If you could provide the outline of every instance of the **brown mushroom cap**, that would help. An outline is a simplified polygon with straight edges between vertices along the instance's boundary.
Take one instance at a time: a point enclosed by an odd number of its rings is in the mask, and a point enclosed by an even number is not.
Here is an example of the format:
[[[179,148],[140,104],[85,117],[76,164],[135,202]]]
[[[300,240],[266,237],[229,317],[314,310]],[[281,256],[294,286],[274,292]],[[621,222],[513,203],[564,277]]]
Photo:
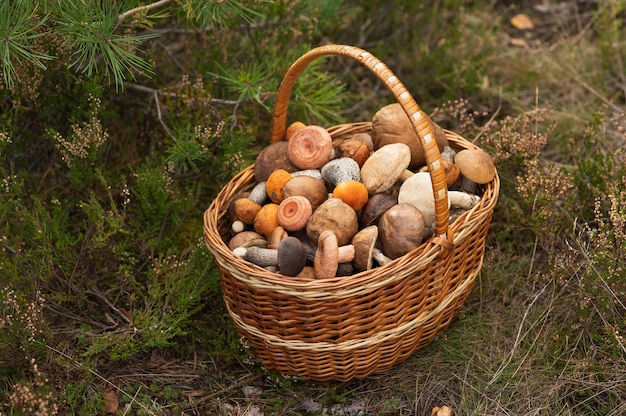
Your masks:
[[[390,208],[398,203],[397,196],[387,193],[379,193],[370,197],[361,211],[361,226],[364,227],[377,224],[381,215]]]
[[[409,169],[413,169],[425,163],[425,157],[423,147],[416,133],[410,120],[399,103],[394,103],[381,108],[374,116],[372,120],[372,138],[375,150],[387,144],[394,143],[403,143],[409,146],[411,150],[411,161],[409,165]],[[431,120],[435,131],[435,139],[440,150],[448,143],[447,137],[444,130]]]
[[[309,219],[306,229],[307,235],[310,241],[314,242],[318,240],[322,232],[326,230],[330,230],[336,235],[339,245],[343,245],[348,244],[358,229],[358,218],[356,212],[347,204],[340,199],[336,198],[330,198],[321,204]]]
[[[228,244],[229,249],[233,250],[238,247],[247,247],[252,246],[267,247],[267,242],[265,237],[253,231],[242,231],[242,232],[235,234],[231,239]]]
[[[301,242],[296,237],[288,236],[281,240],[278,247],[278,251],[277,260],[279,273],[289,276],[295,276],[301,272],[306,263],[306,256],[304,248]]]
[[[360,230],[353,238],[352,243],[355,251],[354,258],[352,262],[353,266],[359,271],[370,270],[373,266],[373,250],[376,244],[378,237],[378,227],[375,225],[371,225]]]
[[[288,148],[288,142],[284,141],[278,141],[280,142],[273,143],[263,148],[256,158],[254,166],[254,174],[256,183],[266,181],[270,174],[277,169],[283,169],[290,173],[299,170],[289,159]]]
[[[496,174],[496,170],[495,165],[490,155],[481,149],[463,149],[456,154],[454,163],[457,165],[462,175],[468,179],[478,184],[486,184],[493,180]]]
[[[323,180],[307,175],[303,175],[299,176],[294,176],[286,182],[283,188],[283,196],[286,198],[293,196],[303,196],[307,198],[311,204],[312,210],[315,211],[328,197],[328,191]]]
[[[424,236],[425,229],[423,216],[419,209],[410,204],[398,204],[385,212],[382,216],[378,225],[379,231],[379,239],[383,253],[390,258],[395,259],[404,255],[421,244]]]
[[[337,158],[348,157],[354,159],[360,167],[362,166],[365,161],[371,154],[371,150],[367,143],[357,139],[351,138],[340,143],[337,148]]]

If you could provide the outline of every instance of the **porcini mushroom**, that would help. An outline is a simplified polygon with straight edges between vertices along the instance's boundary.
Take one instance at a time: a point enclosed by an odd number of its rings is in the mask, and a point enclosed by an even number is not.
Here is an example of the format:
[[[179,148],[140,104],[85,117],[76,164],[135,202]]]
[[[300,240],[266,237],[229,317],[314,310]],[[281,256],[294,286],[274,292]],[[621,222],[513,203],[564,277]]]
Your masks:
[[[253,231],[243,231],[238,233],[231,238],[228,244],[229,249],[233,250],[238,247],[245,247],[254,246],[265,247],[267,246],[267,242],[265,237]]]
[[[321,233],[326,230],[330,230],[334,232],[341,246],[347,244],[358,230],[358,218],[356,212],[347,204],[337,198],[330,198],[325,201],[314,211],[309,220],[306,229],[306,233],[310,241],[314,242],[318,240]]]
[[[261,267],[268,267],[277,266],[279,273],[289,276],[296,276],[304,267],[306,263],[306,257],[301,241],[294,237],[285,237],[280,243],[277,249],[273,249],[251,246],[246,248],[240,247],[233,251],[233,253]]]
[[[365,162],[361,168],[361,180],[366,187],[370,195],[386,191],[392,187],[408,167],[411,159],[410,149],[406,144],[400,143],[394,143],[385,145],[374,152],[371,155]]]
[[[270,174],[277,169],[283,169],[289,172],[297,171],[298,169],[289,159],[288,142],[284,141],[280,141],[271,144],[263,148],[256,158],[254,166],[254,176],[257,183],[266,181]]]
[[[352,262],[353,266],[359,271],[363,271],[371,269],[373,266],[373,252],[378,239],[378,227],[375,225],[371,225],[360,230],[352,239],[352,243],[355,253]]]
[[[289,160],[296,166],[301,169],[314,169],[319,168],[331,159],[333,152],[332,139],[327,130],[320,126],[312,125],[308,125],[295,132],[288,142],[288,146]]]
[[[435,201],[433,193],[432,182],[429,172],[418,172],[404,182],[401,186],[398,195],[398,204],[410,204],[419,209],[423,216],[425,227],[433,230],[435,221]]]
[[[455,157],[455,163],[458,167],[462,176],[462,181],[460,190],[471,193],[476,193],[477,184],[485,184],[492,181],[496,174],[496,170],[494,162],[490,155],[481,149],[476,148],[474,149],[464,149],[458,152]]]
[[[425,156],[422,144],[416,133],[410,120],[399,103],[393,103],[379,109],[372,119],[372,132],[371,134],[375,150],[391,143],[403,143],[410,147],[410,160],[409,169],[414,169],[425,163]],[[440,150],[448,143],[447,137],[444,130],[431,120],[434,131],[435,139]]]
[[[424,218],[420,210],[411,204],[401,203],[392,207],[382,215],[378,226],[379,230],[379,239],[382,250],[385,255],[393,259],[400,257],[412,250],[421,244],[425,233]]]
[[[387,193],[378,193],[370,196],[367,202],[361,211],[360,223],[362,227],[365,227],[378,224],[380,216],[387,210],[398,203],[397,196]]]
[[[315,211],[319,206],[323,202],[328,199],[328,191],[324,182],[321,178],[317,178],[306,175],[293,176],[289,181],[287,181],[283,187],[283,195],[285,198],[293,196],[303,196],[307,198],[311,204],[312,211]]]

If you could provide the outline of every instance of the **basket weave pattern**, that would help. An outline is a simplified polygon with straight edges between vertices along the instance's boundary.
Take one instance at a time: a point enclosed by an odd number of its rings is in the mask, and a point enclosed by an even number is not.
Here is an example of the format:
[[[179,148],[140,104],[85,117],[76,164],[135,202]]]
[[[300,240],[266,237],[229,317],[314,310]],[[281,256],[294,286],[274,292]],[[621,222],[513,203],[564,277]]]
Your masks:
[[[310,51],[293,64],[285,76],[277,97],[270,141],[274,142],[284,136],[288,98],[296,78],[313,59],[327,55],[347,56],[360,62],[369,69],[387,86],[412,120],[424,148],[432,180],[436,204],[436,222],[435,235],[408,254],[384,266],[353,275],[320,280],[305,280],[272,273],[233,254],[225,244],[231,236],[227,211],[230,200],[237,194],[250,189],[254,184],[254,166],[247,167],[226,184],[204,214],[204,238],[219,268],[221,286],[227,309],[239,334],[245,339],[251,351],[268,369],[319,381],[335,380],[346,381],[389,369],[432,341],[455,317],[471,290],[482,265],[486,238],[499,190],[499,177],[485,186],[481,201],[448,225],[447,190],[440,155],[430,124],[406,89],[383,63],[367,52],[351,46],[329,45]],[[335,141],[352,134],[371,131],[371,122],[358,122],[328,128]],[[455,150],[477,147],[454,132],[445,131],[450,145]]]

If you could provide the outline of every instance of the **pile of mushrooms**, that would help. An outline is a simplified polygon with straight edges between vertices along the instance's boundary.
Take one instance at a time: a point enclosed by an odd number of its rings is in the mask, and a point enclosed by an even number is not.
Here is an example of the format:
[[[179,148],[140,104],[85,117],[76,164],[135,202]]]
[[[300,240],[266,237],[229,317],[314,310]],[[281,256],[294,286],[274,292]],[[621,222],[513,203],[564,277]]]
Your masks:
[[[255,184],[251,190],[233,196],[229,205],[232,235],[227,245],[233,253],[254,264],[285,275],[322,279],[349,275],[384,265],[416,248],[432,235],[435,221],[435,205],[430,174],[425,166],[424,152],[410,121],[399,104],[391,104],[379,110],[373,117],[371,133],[357,133],[334,144],[328,131],[322,127],[295,122],[287,128],[285,140],[270,144],[258,154],[254,168]],[[457,152],[449,146],[444,130],[433,122],[446,176],[451,222],[481,200],[482,185],[492,182],[496,174],[494,163],[487,153],[479,149],[463,149]]]

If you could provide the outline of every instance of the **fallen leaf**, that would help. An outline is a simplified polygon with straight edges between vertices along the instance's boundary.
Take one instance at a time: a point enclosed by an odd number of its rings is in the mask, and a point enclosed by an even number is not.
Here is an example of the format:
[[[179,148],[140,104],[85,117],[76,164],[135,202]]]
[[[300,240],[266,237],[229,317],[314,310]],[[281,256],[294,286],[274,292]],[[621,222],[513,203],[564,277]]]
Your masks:
[[[116,391],[114,390],[110,390],[105,393],[105,403],[104,401],[105,409],[106,413],[110,414],[115,413],[118,411],[119,405],[118,395]]]
[[[511,18],[511,24],[516,28],[522,30],[529,30],[534,28],[534,25],[532,21],[528,15],[521,13],[523,14],[518,14]]]
[[[435,407],[432,409],[431,416],[452,416],[452,409],[447,406],[443,406],[441,407]]]
[[[513,46],[522,47],[528,47],[528,43],[523,39],[519,38],[512,38],[511,37],[510,42]]]

